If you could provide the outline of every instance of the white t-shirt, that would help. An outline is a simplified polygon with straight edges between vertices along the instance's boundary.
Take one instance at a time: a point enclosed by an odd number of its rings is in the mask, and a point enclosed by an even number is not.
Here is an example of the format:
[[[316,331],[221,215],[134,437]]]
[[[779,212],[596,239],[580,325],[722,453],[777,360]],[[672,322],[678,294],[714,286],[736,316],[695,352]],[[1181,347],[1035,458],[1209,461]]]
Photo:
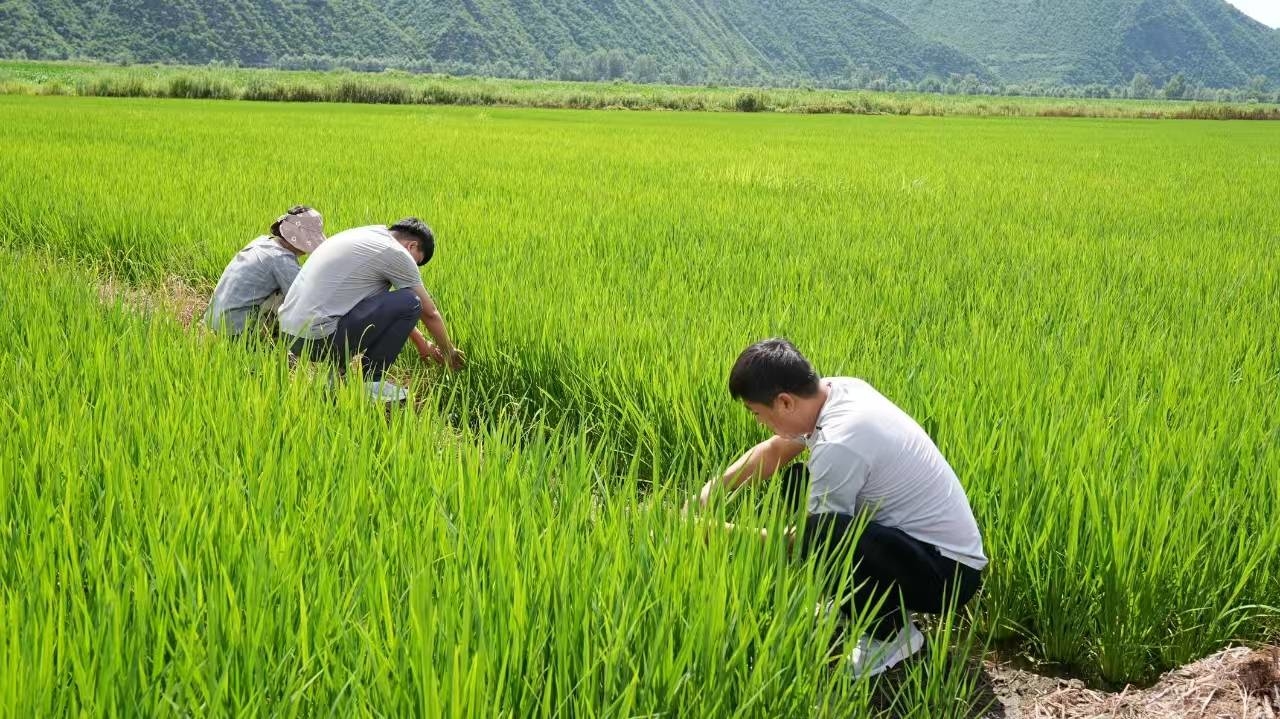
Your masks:
[[[853,378],[826,378],[821,381],[830,393],[819,415],[815,431],[804,439],[810,450],[809,468],[811,476],[808,509],[810,513],[832,512],[850,514],[868,510],[871,521],[899,529],[917,540],[936,546],[943,555],[980,571],[987,564],[977,523],[957,475],[920,425],[865,381]]]
[[[311,254],[291,286],[279,313],[280,329],[289,335],[307,339],[317,339],[331,335],[336,331],[338,320],[364,299],[389,290],[392,285],[400,290],[422,286],[420,272],[412,256],[391,234],[386,226],[376,225],[347,230],[328,238]]]

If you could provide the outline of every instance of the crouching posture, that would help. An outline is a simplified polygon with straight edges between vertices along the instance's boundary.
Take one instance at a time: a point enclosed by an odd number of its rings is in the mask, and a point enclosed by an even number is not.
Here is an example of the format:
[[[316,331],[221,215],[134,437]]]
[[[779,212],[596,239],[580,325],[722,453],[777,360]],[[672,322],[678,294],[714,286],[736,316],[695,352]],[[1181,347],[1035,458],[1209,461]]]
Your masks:
[[[372,399],[383,401],[404,401],[407,391],[383,379],[386,369],[394,362],[408,339],[412,338],[422,359],[431,359],[453,370],[463,367],[465,356],[451,343],[444,320],[423,285],[420,269],[435,255],[435,235],[420,219],[409,217],[389,226],[374,225],[347,230],[328,239],[304,266],[280,309],[280,325],[291,343],[291,355],[331,361],[343,375],[351,358],[360,355],[364,379]],[[420,318],[437,343],[428,343],[414,327]]]
[[[294,206],[271,225],[270,234],[255,239],[235,255],[222,273],[203,319],[209,328],[233,337],[251,336],[246,330],[255,326],[263,328],[264,334],[274,335],[276,331],[276,313],[301,269],[298,258],[315,250],[324,240],[322,216],[309,206]]]
[[[716,489],[735,489],[782,473],[785,492],[806,503],[805,528],[790,527],[785,538],[793,553],[835,566],[851,558],[853,587],[831,587],[832,593],[852,596],[841,609],[848,617],[877,606],[869,635],[860,639],[851,657],[856,675],[875,676],[922,649],[924,637],[905,612],[935,613],[966,603],[978,590],[987,560],[973,513],[957,476],[921,426],[864,380],[839,377],[821,379],[810,364],[789,341],[774,338],[751,345],[739,356],[730,374],[729,389],[775,436],[751,449],[718,478],[704,486],[698,498],[704,507]],[[808,448],[808,467],[798,464],[787,466]]]

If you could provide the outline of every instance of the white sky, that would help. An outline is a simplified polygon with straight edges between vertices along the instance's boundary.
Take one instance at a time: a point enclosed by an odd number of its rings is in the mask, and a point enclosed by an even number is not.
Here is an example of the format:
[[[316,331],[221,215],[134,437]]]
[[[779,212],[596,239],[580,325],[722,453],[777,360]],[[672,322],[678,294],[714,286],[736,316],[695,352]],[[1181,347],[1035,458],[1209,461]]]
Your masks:
[[[1280,0],[1227,0],[1234,6],[1263,23],[1272,27],[1280,27]]]

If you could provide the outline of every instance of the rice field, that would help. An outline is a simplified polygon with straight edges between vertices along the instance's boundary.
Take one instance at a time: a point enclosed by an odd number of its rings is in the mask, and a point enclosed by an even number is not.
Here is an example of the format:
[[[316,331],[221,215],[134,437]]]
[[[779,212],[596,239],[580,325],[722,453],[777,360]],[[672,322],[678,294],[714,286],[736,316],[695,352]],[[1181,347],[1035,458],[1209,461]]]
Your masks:
[[[0,335],[0,479],[0,715],[493,716],[969,716],[982,708],[971,660],[986,650],[1021,655],[1097,683],[1141,682],[1235,642],[1274,641],[1280,633],[1280,127],[1272,123],[648,113],[0,96]],[[823,661],[834,628],[810,570],[746,538],[703,535],[676,511],[688,495],[764,434],[725,391],[728,368],[742,346],[771,334],[791,337],[824,374],[862,376],[922,422],[962,478],[992,557],[983,592],[967,610],[931,626],[928,656],[882,682],[856,681]],[[281,351],[236,348],[102,288],[211,287],[230,256],[293,203],[319,207],[330,231],[417,214],[433,225],[440,244],[423,277],[471,364],[452,376],[401,358],[418,406],[385,416],[348,388],[289,371]],[[785,522],[767,493],[717,513],[773,528]]]

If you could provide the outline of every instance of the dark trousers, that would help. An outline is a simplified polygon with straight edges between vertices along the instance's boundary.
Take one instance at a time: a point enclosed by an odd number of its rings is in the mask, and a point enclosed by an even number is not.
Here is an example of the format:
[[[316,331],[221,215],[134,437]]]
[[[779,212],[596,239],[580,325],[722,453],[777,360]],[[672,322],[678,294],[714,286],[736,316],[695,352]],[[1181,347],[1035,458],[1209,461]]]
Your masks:
[[[846,560],[851,560],[852,597],[840,607],[845,616],[853,616],[864,607],[872,607],[884,596],[884,602],[874,616],[870,632],[876,639],[891,639],[904,624],[904,610],[925,613],[940,613],[968,602],[981,586],[981,572],[942,555],[936,547],[915,539],[899,529],[868,521],[857,538],[853,537],[861,523],[858,517],[836,513],[807,514],[801,538],[800,555],[818,562],[833,595],[844,595],[847,587],[838,586]],[[793,508],[805,507],[810,480],[807,467],[798,463],[790,466],[782,474],[784,500]]]
[[[315,340],[294,339],[292,353],[300,356],[304,351],[314,360],[326,359],[335,363],[342,373],[353,355],[360,354],[365,381],[380,381],[385,371],[394,361],[401,351],[416,323],[421,310],[421,301],[411,289],[403,289],[379,294],[363,300],[339,320],[336,331],[327,337]]]

